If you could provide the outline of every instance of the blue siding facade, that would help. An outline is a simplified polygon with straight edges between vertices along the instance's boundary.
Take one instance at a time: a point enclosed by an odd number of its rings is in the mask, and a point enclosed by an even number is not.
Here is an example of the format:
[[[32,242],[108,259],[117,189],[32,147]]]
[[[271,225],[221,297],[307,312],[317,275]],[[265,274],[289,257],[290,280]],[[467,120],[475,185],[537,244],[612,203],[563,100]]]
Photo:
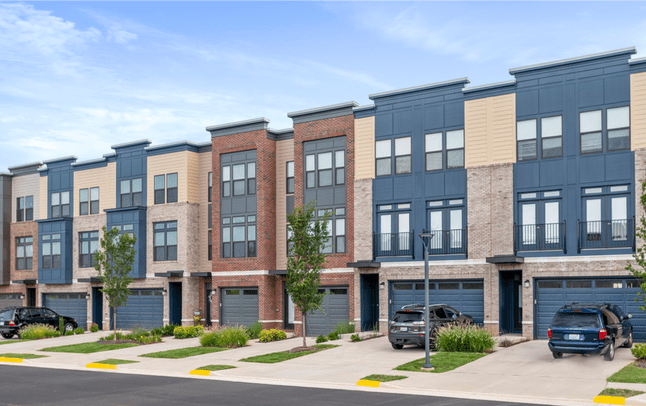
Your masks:
[[[133,232],[137,240],[135,250],[135,258],[130,275],[135,278],[146,278],[146,243],[147,239],[146,226],[146,216],[147,212],[145,207],[131,207],[133,208],[113,209],[104,210],[107,214],[107,228],[110,229],[117,227],[121,228],[122,232]],[[133,230],[128,230],[123,225],[133,225]]]

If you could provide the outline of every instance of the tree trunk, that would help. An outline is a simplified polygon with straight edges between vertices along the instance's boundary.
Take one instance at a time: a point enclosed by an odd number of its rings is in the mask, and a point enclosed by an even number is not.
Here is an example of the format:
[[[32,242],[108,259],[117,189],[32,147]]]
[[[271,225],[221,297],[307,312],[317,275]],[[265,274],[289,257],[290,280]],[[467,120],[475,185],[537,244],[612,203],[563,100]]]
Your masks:
[[[307,347],[306,342],[306,313],[304,312],[302,312],[302,322],[303,320],[302,328],[303,346],[303,347]]]
[[[116,331],[116,310],[113,306],[112,308],[113,320],[113,324],[114,340],[116,343],[117,338]]]

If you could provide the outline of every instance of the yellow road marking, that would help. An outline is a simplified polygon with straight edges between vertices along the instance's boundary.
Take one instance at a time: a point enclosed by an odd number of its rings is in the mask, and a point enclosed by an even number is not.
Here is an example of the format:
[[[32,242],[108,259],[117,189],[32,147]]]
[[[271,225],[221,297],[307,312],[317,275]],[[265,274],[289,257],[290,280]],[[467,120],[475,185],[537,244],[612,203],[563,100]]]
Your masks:
[[[594,403],[608,404],[615,405],[625,405],[625,397],[605,396],[598,396],[593,399]]]
[[[211,371],[207,370],[191,370],[190,373],[190,375],[196,375],[209,376]]]
[[[0,358],[0,362],[6,362],[21,363],[24,361],[22,360],[24,359],[20,358],[1,357]]]
[[[117,369],[116,365],[108,364],[94,363],[90,363],[86,365],[86,368],[105,369]]]
[[[358,386],[375,387],[379,387],[380,383],[379,381],[363,380],[359,380],[357,383]]]

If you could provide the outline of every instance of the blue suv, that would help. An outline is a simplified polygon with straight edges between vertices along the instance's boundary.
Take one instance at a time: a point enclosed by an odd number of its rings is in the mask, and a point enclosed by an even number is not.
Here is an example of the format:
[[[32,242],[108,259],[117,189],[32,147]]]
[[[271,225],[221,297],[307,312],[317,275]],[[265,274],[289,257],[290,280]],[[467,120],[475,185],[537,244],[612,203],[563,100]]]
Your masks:
[[[629,320],[634,316],[630,314],[626,315],[618,306],[609,303],[599,304],[582,304],[574,303],[560,308],[554,317],[548,330],[549,341],[548,346],[553,355],[557,359],[562,357],[564,353],[585,354],[597,353],[604,356],[606,360],[610,361],[614,359],[616,346],[633,347],[633,327]]]

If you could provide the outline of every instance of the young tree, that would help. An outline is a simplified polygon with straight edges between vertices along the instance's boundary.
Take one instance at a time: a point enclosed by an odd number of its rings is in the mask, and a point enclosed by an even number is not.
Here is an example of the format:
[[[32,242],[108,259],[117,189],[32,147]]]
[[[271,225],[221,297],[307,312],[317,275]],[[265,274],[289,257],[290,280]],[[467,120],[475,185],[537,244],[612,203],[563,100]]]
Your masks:
[[[325,293],[319,293],[318,289],[320,285],[320,273],[326,260],[326,255],[322,251],[328,241],[329,233],[326,225],[329,214],[316,220],[314,214],[315,209],[313,203],[309,203],[306,207],[300,206],[295,208],[292,214],[287,216],[291,233],[288,243],[292,243],[287,262],[286,290],[291,297],[295,306],[302,314],[302,327],[303,347],[306,347],[306,313],[316,309],[320,309]]]
[[[633,256],[637,264],[640,269],[635,268],[629,261],[625,269],[641,282],[641,292],[637,293],[638,297],[634,298],[635,301],[642,302],[642,304],[639,309],[642,310],[646,310],[646,253],[645,246],[644,245],[636,247],[636,252]],[[646,219],[643,213],[639,220],[641,225],[641,226],[635,228],[635,235],[643,241],[646,241]],[[641,206],[646,210],[646,181],[642,183],[642,193],[640,199]]]
[[[105,226],[103,228],[103,236],[100,241],[100,245],[102,249],[96,252],[94,257],[96,270],[103,286],[101,290],[106,296],[111,307],[114,335],[114,339],[116,342],[116,312],[117,308],[126,304],[130,291],[128,286],[134,280],[129,274],[135,259],[135,252],[134,245],[137,238],[127,233],[119,234],[119,229],[113,228],[108,232]]]

